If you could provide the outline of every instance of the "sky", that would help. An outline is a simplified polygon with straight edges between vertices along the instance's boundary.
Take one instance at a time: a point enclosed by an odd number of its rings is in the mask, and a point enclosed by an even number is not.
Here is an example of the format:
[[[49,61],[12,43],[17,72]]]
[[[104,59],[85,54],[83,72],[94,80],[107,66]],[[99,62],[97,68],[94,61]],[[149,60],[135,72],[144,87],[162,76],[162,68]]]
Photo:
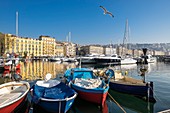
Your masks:
[[[53,37],[58,41],[66,41],[66,37],[68,36],[69,32],[71,32],[71,42],[83,45],[86,44],[101,44],[101,45],[113,43],[114,44],[119,44],[123,43],[124,34],[125,30],[125,25],[127,18],[130,30],[129,34],[128,43],[170,43],[170,0],[0,0],[0,32],[5,33],[16,34],[16,13],[18,10],[18,36],[23,37],[37,38],[41,35],[45,35],[48,36]],[[114,15],[114,19],[109,15],[104,15],[104,11],[98,6],[103,6],[110,12]]]

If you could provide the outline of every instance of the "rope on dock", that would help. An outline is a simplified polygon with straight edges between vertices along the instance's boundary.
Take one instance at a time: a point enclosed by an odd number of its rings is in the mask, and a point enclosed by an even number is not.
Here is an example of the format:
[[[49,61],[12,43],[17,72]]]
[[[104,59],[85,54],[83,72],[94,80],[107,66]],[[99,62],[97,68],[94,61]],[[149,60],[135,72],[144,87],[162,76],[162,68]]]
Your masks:
[[[126,113],[126,111],[122,108],[124,107],[121,107],[119,103],[108,93],[109,97],[114,101],[123,112]]]

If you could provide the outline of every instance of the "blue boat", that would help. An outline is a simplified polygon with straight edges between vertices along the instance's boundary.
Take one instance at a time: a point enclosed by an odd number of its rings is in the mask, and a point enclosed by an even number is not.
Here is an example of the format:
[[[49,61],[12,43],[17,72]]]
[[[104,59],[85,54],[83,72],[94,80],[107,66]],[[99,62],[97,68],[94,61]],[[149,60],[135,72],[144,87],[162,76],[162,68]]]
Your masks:
[[[136,79],[128,76],[123,76],[122,77],[121,72],[113,71],[112,72],[114,75],[110,80],[109,84],[110,88],[110,89],[120,92],[133,95],[137,97],[139,97],[151,102],[156,102],[156,101],[153,95],[153,82],[144,82],[141,80]]]
[[[103,107],[108,93],[109,87],[109,85],[103,80],[102,80],[98,77],[97,77],[93,74],[93,70],[86,68],[73,68],[66,70],[66,71],[64,75],[67,79],[68,84],[78,93],[78,97],[80,97],[82,99],[87,101],[92,102],[99,105]]]
[[[49,80],[47,81],[43,80],[41,81],[37,81],[35,85],[33,86],[31,90],[32,100],[33,104],[40,107],[46,111],[47,112],[64,113],[66,113],[71,107],[77,95],[77,93],[75,91],[65,84],[64,83],[57,80]]]

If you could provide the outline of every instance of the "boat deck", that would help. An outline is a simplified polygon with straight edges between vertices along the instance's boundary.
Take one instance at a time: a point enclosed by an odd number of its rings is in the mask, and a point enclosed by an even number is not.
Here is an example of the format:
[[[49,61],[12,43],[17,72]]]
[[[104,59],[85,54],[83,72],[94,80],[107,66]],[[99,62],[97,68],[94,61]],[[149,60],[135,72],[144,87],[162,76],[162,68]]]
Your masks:
[[[113,80],[115,79],[111,79],[110,82],[112,82],[120,84],[134,85],[146,86],[145,85],[147,84],[142,82],[144,81],[140,80],[138,80],[128,77],[124,77],[126,78],[119,79]]]
[[[7,94],[4,94],[0,95],[0,106],[8,103],[20,97],[24,92],[25,91],[21,92],[15,92]]]

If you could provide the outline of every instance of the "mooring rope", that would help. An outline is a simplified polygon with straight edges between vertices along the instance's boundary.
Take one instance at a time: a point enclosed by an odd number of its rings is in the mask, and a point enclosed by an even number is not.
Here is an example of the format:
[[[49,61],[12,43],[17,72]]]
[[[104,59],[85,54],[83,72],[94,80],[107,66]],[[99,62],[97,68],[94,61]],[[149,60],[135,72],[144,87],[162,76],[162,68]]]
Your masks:
[[[121,108],[121,105],[111,96],[108,92],[109,97],[114,101],[123,112],[126,113],[126,112],[122,106]]]

